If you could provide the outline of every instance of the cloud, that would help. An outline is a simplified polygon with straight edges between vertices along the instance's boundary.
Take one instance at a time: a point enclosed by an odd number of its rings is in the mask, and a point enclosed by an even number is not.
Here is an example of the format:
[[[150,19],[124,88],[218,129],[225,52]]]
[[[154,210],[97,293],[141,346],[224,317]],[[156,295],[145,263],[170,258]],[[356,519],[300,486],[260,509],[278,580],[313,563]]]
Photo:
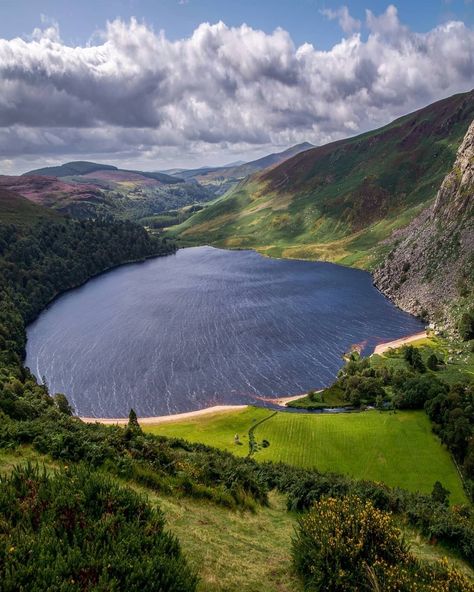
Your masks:
[[[366,38],[354,31],[360,24],[343,8],[327,16],[338,19],[349,34],[326,52],[307,44],[296,47],[287,31],[277,28],[271,35],[245,25],[230,28],[221,22],[216,24],[202,23],[188,38],[173,41],[138,20],[109,22],[99,38],[84,46],[70,46],[61,40],[57,24],[49,22],[29,38],[0,39],[0,159],[15,159],[40,157],[61,159],[67,155],[115,155],[115,159],[161,160],[163,154],[227,154],[275,145],[284,146],[304,140],[319,144],[370,129],[440,98],[471,88],[474,77],[474,30],[455,20],[420,35],[401,24],[395,7],[390,5],[382,15],[366,11]]]
[[[337,10],[323,9],[319,12],[323,15],[330,20],[337,20],[342,30],[346,33],[350,33],[357,30],[361,29],[361,22],[358,20],[353,18],[350,14],[347,6],[343,6]]]

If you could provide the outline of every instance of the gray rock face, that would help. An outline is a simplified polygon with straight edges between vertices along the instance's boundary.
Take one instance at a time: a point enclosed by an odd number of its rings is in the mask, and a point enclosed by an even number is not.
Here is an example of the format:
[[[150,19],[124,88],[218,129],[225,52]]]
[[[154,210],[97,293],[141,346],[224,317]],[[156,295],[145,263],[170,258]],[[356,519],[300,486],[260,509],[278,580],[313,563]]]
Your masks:
[[[458,151],[452,171],[446,176],[432,205],[426,209],[406,227],[394,233],[388,242],[392,245],[392,249],[382,265],[374,271],[374,284],[401,308],[415,314],[423,315],[442,323],[449,327],[453,326],[452,306],[459,298],[473,297],[474,245],[474,120],[470,126]]]

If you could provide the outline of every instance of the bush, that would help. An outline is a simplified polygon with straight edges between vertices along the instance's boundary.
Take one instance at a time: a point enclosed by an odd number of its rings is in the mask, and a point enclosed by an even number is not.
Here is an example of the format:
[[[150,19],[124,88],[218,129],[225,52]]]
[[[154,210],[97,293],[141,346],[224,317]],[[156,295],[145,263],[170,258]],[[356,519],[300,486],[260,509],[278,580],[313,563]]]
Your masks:
[[[408,561],[407,548],[398,529],[394,527],[388,514],[375,508],[370,501],[363,501],[354,495],[342,498],[326,498],[315,504],[309,513],[300,519],[297,533],[293,543],[293,560],[297,572],[303,579],[306,589],[315,591],[338,592],[362,590],[367,586],[367,567],[382,561],[390,565]]]
[[[78,592],[120,590],[131,592],[193,592],[196,588],[196,578],[183,557],[177,540],[164,530],[164,520],[161,512],[153,508],[139,495],[112,482],[110,478],[81,466],[62,470],[50,476],[36,467],[15,468],[11,476],[0,482],[0,511],[2,518],[0,541],[0,578],[3,592],[26,590],[30,592],[58,591]]]
[[[473,310],[463,313],[458,323],[458,330],[461,337],[465,341],[467,341],[474,338],[474,311]]]
[[[426,369],[424,364],[422,358],[420,351],[416,348],[410,345],[403,347],[403,354],[404,358],[413,369],[418,372],[423,373]]]
[[[299,522],[298,529],[293,542],[293,561],[295,569],[304,582],[305,590],[312,592],[358,592],[362,591],[407,592],[474,592],[474,585],[444,561],[432,565],[420,562],[409,552],[400,532],[395,526],[389,513],[376,509],[372,502],[363,500],[357,496],[348,496],[338,499],[330,497],[320,500]]]

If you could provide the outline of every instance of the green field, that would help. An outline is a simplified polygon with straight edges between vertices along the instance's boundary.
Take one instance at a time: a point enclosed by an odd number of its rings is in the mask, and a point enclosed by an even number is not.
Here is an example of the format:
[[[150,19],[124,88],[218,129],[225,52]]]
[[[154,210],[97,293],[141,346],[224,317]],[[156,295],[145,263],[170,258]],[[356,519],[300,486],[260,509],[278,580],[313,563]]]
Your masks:
[[[184,421],[152,426],[144,426],[144,430],[157,434],[200,442],[228,450],[242,457],[248,454],[248,430],[257,422],[269,418],[255,428],[255,434],[258,444],[265,439],[271,444],[266,448],[260,447],[253,457],[257,460],[281,461],[298,466],[342,473],[358,478],[383,482],[390,486],[399,486],[412,491],[431,492],[434,482],[438,480],[451,491],[450,501],[454,503],[467,502],[460,479],[449,454],[432,432],[428,417],[421,411],[399,411],[395,413],[371,411],[359,413],[332,415],[277,412],[274,416],[270,410],[249,407],[243,410],[205,416]],[[240,445],[234,442],[235,433],[239,435]]]

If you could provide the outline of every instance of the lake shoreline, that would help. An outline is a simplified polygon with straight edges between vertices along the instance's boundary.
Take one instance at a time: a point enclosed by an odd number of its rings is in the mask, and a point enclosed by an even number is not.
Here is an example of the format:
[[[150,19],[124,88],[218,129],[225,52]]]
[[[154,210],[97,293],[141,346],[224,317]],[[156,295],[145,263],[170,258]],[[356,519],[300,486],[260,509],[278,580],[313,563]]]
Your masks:
[[[138,417],[139,424],[148,425],[157,425],[170,422],[178,422],[187,419],[191,419],[205,415],[225,413],[242,410],[250,406],[242,403],[242,405],[217,405],[197,410],[168,415],[147,417]],[[402,338],[378,344],[371,355],[380,355],[385,352],[419,340],[428,337],[427,330],[409,335]],[[107,418],[79,417],[80,420],[86,423],[98,423],[106,425],[126,425],[128,422],[128,417],[120,418]],[[287,403],[306,397],[308,393],[274,399],[268,398],[262,398],[262,401],[268,402],[278,406],[283,410],[287,407]],[[322,392],[322,389],[316,392]]]
[[[179,248],[167,254],[152,254],[142,258],[126,261],[106,268],[67,290],[57,293],[47,304],[44,310],[48,309],[56,300],[65,294],[82,286],[91,280],[117,269],[154,259],[167,258],[168,255],[174,255],[181,250],[188,250]],[[248,405],[231,405],[220,405],[189,412],[183,412],[178,414],[148,417],[143,417],[140,421],[153,422],[172,421],[185,419],[188,415],[192,417],[206,413],[229,411],[240,408],[244,408]],[[375,346],[373,353],[367,355],[379,354],[393,347],[399,347],[404,344],[426,337],[426,332],[422,331],[388,342],[383,342]],[[261,397],[262,401],[276,406],[286,410],[287,403],[306,397],[308,392],[296,395],[282,396],[274,398]],[[110,418],[106,417],[83,417],[83,421],[113,424],[122,424],[128,421],[127,417]],[[275,259],[253,249],[226,249],[219,248],[215,250],[230,251],[235,250],[258,254],[264,259]],[[334,266],[355,270],[348,266],[332,262],[320,261],[320,263],[329,263]],[[291,259],[281,258],[282,261],[316,262],[309,260]],[[372,283],[373,287],[387,300],[393,305],[392,301],[388,298]],[[357,270],[363,273],[368,273],[364,270]],[[35,318],[29,326],[37,320]]]

